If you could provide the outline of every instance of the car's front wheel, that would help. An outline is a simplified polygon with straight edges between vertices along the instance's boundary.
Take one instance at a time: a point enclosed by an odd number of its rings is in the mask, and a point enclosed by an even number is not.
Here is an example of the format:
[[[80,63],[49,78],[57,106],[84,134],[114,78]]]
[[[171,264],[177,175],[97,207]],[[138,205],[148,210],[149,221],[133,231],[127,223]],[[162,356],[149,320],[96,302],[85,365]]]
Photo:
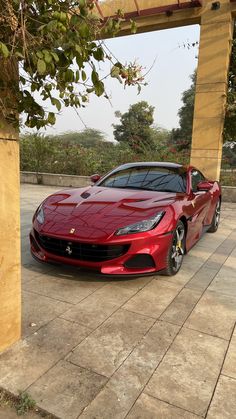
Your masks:
[[[182,221],[179,221],[175,230],[170,248],[169,248],[167,256],[167,264],[166,269],[162,272],[164,275],[171,276],[175,275],[180,269],[182,264],[185,251],[185,229],[184,225]]]

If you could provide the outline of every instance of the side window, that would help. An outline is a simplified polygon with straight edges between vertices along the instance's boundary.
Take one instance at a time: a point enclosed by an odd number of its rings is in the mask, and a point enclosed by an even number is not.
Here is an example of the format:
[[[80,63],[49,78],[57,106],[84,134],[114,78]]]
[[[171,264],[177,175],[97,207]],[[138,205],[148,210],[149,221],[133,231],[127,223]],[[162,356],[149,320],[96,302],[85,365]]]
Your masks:
[[[197,192],[197,187],[198,183],[205,180],[204,175],[203,177],[202,173],[197,170],[192,170],[191,175],[192,190],[193,192]]]

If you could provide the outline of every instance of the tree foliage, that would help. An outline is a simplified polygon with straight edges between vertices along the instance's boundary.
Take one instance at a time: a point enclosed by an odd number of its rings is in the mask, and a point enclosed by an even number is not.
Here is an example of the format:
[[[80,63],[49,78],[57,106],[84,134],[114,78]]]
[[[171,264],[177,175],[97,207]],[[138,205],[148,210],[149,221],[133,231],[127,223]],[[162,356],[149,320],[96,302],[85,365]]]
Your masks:
[[[105,134],[101,131],[96,129],[91,128],[87,128],[82,131],[78,132],[70,132],[61,134],[54,136],[66,144],[80,145],[86,148],[89,148],[98,146],[106,142]]]
[[[141,153],[146,149],[150,149],[154,148],[154,144],[152,124],[153,124],[154,120],[153,116],[154,112],[154,107],[149,105],[146,101],[142,101],[130,106],[128,111],[123,114],[116,112],[116,116],[120,119],[120,125],[114,125],[114,139],[120,143],[126,143],[135,151]]]
[[[196,81],[196,70],[191,77],[192,82],[190,88],[183,92],[182,96],[182,100],[183,106],[178,110],[179,122],[180,128],[174,128],[171,133],[170,140],[173,144],[177,146],[179,150],[186,148],[189,148],[191,143],[192,137],[193,118],[194,112],[195,89]]]
[[[95,13],[95,0],[0,0],[0,59],[1,72],[0,81],[2,92],[14,91],[14,99],[10,103],[5,94],[1,95],[0,111],[3,117],[11,123],[16,122],[16,115],[18,111],[26,114],[26,126],[40,128],[48,124],[54,125],[56,118],[56,114],[64,107],[71,106],[77,108],[85,105],[88,101],[88,96],[93,93],[98,96],[106,96],[104,81],[99,74],[99,63],[103,61],[110,61],[111,68],[110,76],[117,78],[126,85],[141,85],[143,80],[140,71],[140,67],[134,63],[124,65],[115,59],[102,41],[94,41],[105,36],[115,36],[120,29],[120,25],[122,18],[121,11],[114,18],[103,21]],[[20,85],[18,90],[17,64],[20,63]],[[42,101],[46,101],[51,111],[42,106]],[[12,78],[9,64],[17,75]],[[19,104],[18,108],[14,110],[14,102]],[[131,30],[136,31],[134,26],[131,22]],[[11,84],[14,78],[15,86]]]

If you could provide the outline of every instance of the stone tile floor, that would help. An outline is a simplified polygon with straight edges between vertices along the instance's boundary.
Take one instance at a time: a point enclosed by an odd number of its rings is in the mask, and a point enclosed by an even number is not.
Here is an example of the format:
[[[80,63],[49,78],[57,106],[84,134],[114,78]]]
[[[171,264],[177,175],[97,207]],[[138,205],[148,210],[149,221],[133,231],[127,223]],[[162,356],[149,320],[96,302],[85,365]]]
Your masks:
[[[159,275],[129,279],[109,279],[93,273],[86,273],[70,267],[58,267],[39,264],[30,257],[28,235],[34,210],[42,199],[57,188],[30,185],[22,185],[22,253],[23,339],[0,356],[0,386],[14,393],[25,390],[36,400],[38,406],[62,419],[111,419],[199,418],[216,419],[236,418],[236,204],[223,203],[221,226],[217,233],[205,235],[185,258],[181,272],[175,277],[163,277]]]

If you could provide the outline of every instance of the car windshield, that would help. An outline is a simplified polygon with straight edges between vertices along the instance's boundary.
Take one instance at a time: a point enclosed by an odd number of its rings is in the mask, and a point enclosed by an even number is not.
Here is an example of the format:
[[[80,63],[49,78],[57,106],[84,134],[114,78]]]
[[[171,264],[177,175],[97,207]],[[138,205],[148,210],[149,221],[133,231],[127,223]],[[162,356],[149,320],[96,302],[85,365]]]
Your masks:
[[[121,188],[167,192],[180,193],[186,193],[186,171],[182,167],[178,168],[166,167],[157,167],[132,167],[121,170],[116,171],[109,175],[99,183],[99,186],[114,188]]]

